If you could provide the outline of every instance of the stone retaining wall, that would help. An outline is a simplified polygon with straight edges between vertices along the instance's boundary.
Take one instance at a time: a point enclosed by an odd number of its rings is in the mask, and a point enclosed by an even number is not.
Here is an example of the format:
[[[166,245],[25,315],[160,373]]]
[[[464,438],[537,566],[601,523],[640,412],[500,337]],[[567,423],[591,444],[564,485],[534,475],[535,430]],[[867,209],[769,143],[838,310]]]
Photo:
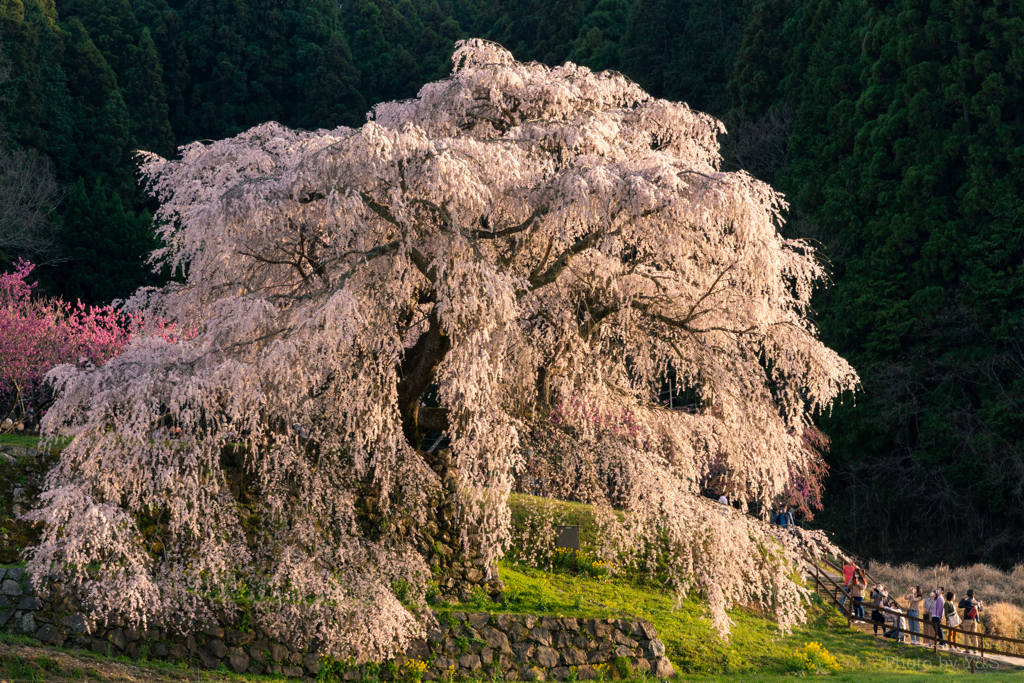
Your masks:
[[[512,680],[567,680],[573,666],[580,681],[596,677],[595,666],[626,667],[636,673],[650,672],[661,679],[674,673],[652,623],[643,620],[555,618],[524,615],[452,612],[433,612],[437,624],[424,639],[413,643],[406,655],[392,661],[399,669],[411,659],[420,659],[430,664],[422,678],[434,681],[453,673],[466,677]],[[84,648],[103,654],[189,661],[212,670],[223,664],[234,672],[255,674],[272,673],[311,681],[319,672],[322,663],[316,651],[294,647],[286,634],[272,633],[263,628],[243,629],[224,620],[197,633],[179,637],[161,628],[137,629],[120,622],[98,624],[89,620],[78,602],[67,595],[62,584],[55,582],[37,592],[29,576],[19,567],[0,568],[0,627],[9,632],[30,636],[48,645]],[[366,672],[364,664],[343,674],[346,681],[360,680]],[[384,665],[380,674],[387,681],[389,667]]]
[[[522,615],[455,612],[433,613],[438,622],[425,640],[413,644],[408,653],[388,664],[401,667],[412,657],[429,662],[424,678],[431,681],[448,675],[451,666],[460,676],[514,680],[565,680],[574,666],[579,680],[595,677],[595,665],[627,666],[637,673],[649,671],[663,679],[673,673],[652,623],[643,621],[539,617]],[[195,665],[213,669],[223,664],[236,673],[273,673],[312,681],[322,666],[317,650],[296,648],[288,634],[257,627],[246,629],[222,616],[215,625],[182,637],[159,627],[142,630],[129,627],[123,622],[99,624],[89,621],[81,605],[57,579],[37,589],[21,567],[0,567],[0,629],[35,638],[49,645],[84,648],[104,654],[191,661]],[[457,588],[484,582],[478,556],[453,540],[457,535],[446,523],[445,505],[438,503],[427,530],[440,552],[429,559],[442,576],[441,586],[450,602],[456,599]],[[27,448],[0,445],[0,466],[17,467],[18,478],[9,480],[1,493],[8,513],[15,516],[34,506],[45,474],[55,456]],[[443,478],[453,478],[444,452],[436,465]],[[345,672],[345,681],[359,680],[366,674],[365,666]],[[381,677],[388,681],[390,666],[382,666]],[[501,585],[483,585],[489,590]]]
[[[20,568],[0,568],[6,578],[0,581],[0,623],[6,631],[32,637],[48,645],[83,648],[105,655],[124,655],[134,660],[144,656],[150,659],[189,660],[193,665],[216,670],[222,663],[236,673],[275,674],[312,681],[319,671],[321,664],[319,655],[309,650],[295,647],[285,634],[273,633],[263,628],[244,629],[225,619],[198,632],[182,636],[159,627],[144,629],[130,627],[124,622],[96,623],[86,616],[80,603],[66,593],[62,584],[55,582],[37,591],[30,579]]]
[[[574,666],[579,680],[596,679],[598,666],[625,667],[638,674],[649,672],[660,679],[671,676],[674,672],[653,624],[645,620],[560,618],[525,615],[456,612],[438,615],[439,625],[429,631],[427,640],[414,645],[407,655],[432,662],[424,675],[425,680],[437,680],[445,676],[450,667],[462,675],[507,680],[567,680]],[[395,662],[403,665],[404,657]]]

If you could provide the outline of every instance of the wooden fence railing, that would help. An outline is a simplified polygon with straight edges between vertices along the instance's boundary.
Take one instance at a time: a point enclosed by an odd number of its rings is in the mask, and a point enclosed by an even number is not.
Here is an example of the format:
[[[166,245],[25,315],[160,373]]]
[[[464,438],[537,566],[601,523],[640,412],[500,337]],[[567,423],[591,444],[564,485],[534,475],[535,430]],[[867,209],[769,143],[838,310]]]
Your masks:
[[[983,660],[986,653],[1015,654],[1009,647],[1006,651],[996,649],[993,645],[1003,643],[1024,646],[1024,640],[984,633],[983,631],[968,631],[958,628],[941,625],[943,633],[959,633],[964,635],[964,642],[956,644],[967,650],[974,650]],[[843,603],[838,597],[844,594],[843,587],[836,583],[828,573],[822,572],[816,564],[812,564],[815,570],[815,592],[829,596],[831,603],[845,615],[849,625],[855,621],[871,624],[878,624],[869,619],[856,616],[853,611],[853,598],[851,597]],[[894,619],[893,629],[883,626],[887,630],[895,630],[897,639],[902,634],[916,636],[926,642],[931,641],[934,652],[938,653],[939,639],[935,635],[927,636],[923,633],[923,628],[916,632],[900,626],[900,619],[906,619],[909,627],[910,622],[932,625],[933,622],[920,618],[911,617],[903,611],[895,610],[869,603],[862,603],[865,607],[892,615]],[[977,645],[968,646],[968,638],[975,639]]]
[[[824,564],[839,576],[844,574],[840,566],[827,557],[814,559],[805,557],[805,561],[815,574],[815,591],[829,596],[831,603],[846,617],[849,625],[856,621],[874,625],[878,623],[863,617],[858,617],[853,614],[853,597],[847,594],[842,586],[836,583],[827,572],[822,572],[819,562]],[[982,630],[970,631],[942,624],[941,629],[944,634],[953,633],[964,634],[963,643],[955,643],[966,650],[974,650],[983,661],[986,654],[1008,654],[1015,655],[1024,653],[1024,640],[992,634],[987,634]],[[934,653],[938,651],[939,639],[932,635],[925,635],[923,625],[935,626],[929,618],[915,618],[908,615],[906,610],[893,596],[889,598],[898,606],[897,611],[868,602],[862,602],[863,607],[893,616],[893,628],[889,629],[883,624],[884,630],[895,630],[897,639],[902,634],[918,637],[924,642],[931,642]],[[917,632],[900,626],[900,619],[921,624],[920,628]],[[865,568],[858,567],[869,585],[877,583]],[[994,646],[1001,643],[1019,646],[1015,648],[1000,649]],[[844,549],[835,546],[848,557],[855,557]],[[978,645],[968,646],[968,638],[972,639]],[[848,595],[845,604],[840,599],[840,595]],[[973,659],[970,667],[974,671]],[[836,557],[842,561],[846,557]],[[943,638],[946,643],[949,638]]]

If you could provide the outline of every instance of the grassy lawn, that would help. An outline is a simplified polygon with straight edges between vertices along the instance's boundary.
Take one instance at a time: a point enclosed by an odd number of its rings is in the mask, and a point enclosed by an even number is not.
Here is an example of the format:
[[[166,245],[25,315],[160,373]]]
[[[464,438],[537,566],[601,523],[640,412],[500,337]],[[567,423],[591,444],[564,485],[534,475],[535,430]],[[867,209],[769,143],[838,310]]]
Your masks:
[[[34,448],[38,447],[39,437],[33,436],[25,436],[10,434],[0,434],[0,445],[15,446],[19,447]]]
[[[449,610],[525,613],[584,617],[635,616],[653,621],[682,680],[719,681],[769,681],[792,680],[793,657],[809,642],[818,642],[835,657],[843,669],[831,678],[846,681],[882,681],[941,675],[945,681],[969,675],[964,660],[944,655],[936,657],[924,649],[906,647],[888,640],[877,640],[848,628],[844,619],[833,609],[819,602],[812,606],[808,623],[785,637],[771,620],[751,610],[737,609],[730,614],[735,624],[728,642],[719,637],[705,617],[704,606],[693,598],[676,607],[673,597],[651,588],[643,588],[613,579],[600,579],[505,564],[498,568],[507,588],[506,604],[496,604],[480,594],[471,604],[452,605]],[[1024,674],[1001,669],[978,671],[998,680],[1024,680]]]

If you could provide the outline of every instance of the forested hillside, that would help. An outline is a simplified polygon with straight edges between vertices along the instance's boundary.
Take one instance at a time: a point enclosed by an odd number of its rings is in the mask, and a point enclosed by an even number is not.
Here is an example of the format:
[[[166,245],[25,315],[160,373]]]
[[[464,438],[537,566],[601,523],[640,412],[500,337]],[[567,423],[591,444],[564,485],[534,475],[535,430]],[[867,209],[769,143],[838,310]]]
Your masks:
[[[857,552],[897,560],[1012,563],[1024,560],[1024,377],[1022,256],[1024,249],[1024,5],[1007,0],[901,0],[400,0],[0,0],[0,33],[8,76],[0,87],[4,151],[0,178],[30,170],[58,181],[40,204],[55,210],[46,218],[57,233],[56,251],[41,243],[5,242],[0,220],[0,250],[5,266],[18,256],[67,259],[42,271],[48,292],[103,303],[161,279],[144,269],[143,257],[154,245],[149,202],[138,186],[132,152],[141,148],[169,156],[182,143],[231,136],[267,119],[303,129],[359,124],[373,103],[414,96],[421,84],[447,74],[454,41],[468,36],[489,38],[510,48],[519,59],[620,70],[654,95],[682,101],[723,119],[731,134],[722,137],[725,168],[743,168],[783,190],[791,203],[786,233],[818,241],[831,262],[833,285],[817,294],[817,313],[824,340],[858,368],[864,388],[820,422],[833,441],[825,511],[815,519]],[[0,203],[28,202],[4,179]]]

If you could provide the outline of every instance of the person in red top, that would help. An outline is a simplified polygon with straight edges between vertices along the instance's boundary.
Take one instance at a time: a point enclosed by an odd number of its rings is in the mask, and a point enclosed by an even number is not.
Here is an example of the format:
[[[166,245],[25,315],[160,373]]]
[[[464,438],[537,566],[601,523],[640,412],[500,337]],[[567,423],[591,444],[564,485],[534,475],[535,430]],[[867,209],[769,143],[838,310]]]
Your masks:
[[[843,594],[841,597],[841,605],[845,606],[846,600],[849,593],[850,584],[857,568],[852,559],[848,558],[843,566],[844,588]]]

